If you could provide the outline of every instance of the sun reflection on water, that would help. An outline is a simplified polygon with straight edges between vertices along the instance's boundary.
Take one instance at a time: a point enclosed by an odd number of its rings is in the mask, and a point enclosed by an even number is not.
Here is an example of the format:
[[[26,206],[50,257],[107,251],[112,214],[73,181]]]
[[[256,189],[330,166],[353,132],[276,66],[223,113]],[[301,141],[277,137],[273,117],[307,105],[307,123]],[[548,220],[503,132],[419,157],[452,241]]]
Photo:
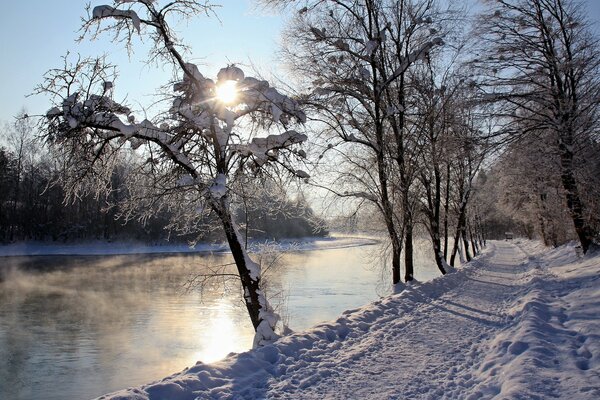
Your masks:
[[[201,361],[205,363],[211,363],[222,359],[232,352],[240,352],[245,351],[250,348],[252,339],[252,331],[248,329],[244,329],[246,324],[236,321],[239,317],[239,312],[232,304],[231,299],[222,298],[218,300],[211,306],[209,316],[206,320],[208,323],[199,328],[202,332],[198,338],[201,349],[193,354],[196,361]]]

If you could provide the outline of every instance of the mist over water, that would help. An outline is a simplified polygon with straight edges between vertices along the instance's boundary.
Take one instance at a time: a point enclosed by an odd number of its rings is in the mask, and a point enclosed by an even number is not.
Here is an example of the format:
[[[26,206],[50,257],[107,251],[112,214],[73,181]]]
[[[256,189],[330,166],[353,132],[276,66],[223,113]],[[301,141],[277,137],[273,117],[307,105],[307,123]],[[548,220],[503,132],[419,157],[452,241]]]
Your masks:
[[[158,379],[201,361],[214,362],[232,352],[243,352],[251,347],[253,331],[236,283],[231,281],[227,291],[218,280],[200,290],[187,288],[190,279],[209,266],[231,263],[230,255],[177,255],[11,257],[0,260],[0,399],[45,399],[90,398],[112,391]],[[309,251],[284,254],[280,267],[269,270],[267,294],[273,296],[272,302],[280,305],[280,312],[293,330],[307,329],[319,322],[336,318],[343,310],[358,307],[389,293],[389,282],[381,280],[381,271],[372,262],[380,246],[362,246],[350,248]],[[436,275],[435,266],[424,260],[419,265],[417,279],[426,280]]]

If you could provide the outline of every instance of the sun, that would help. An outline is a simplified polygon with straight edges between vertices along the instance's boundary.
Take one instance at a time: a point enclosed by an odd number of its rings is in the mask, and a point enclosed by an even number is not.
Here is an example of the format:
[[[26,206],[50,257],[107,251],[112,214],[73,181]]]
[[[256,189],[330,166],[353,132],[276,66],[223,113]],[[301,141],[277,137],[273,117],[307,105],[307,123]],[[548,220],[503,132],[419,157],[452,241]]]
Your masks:
[[[221,83],[216,86],[216,96],[219,101],[225,104],[231,104],[236,100],[238,92],[237,87],[237,82],[233,80],[228,80]]]

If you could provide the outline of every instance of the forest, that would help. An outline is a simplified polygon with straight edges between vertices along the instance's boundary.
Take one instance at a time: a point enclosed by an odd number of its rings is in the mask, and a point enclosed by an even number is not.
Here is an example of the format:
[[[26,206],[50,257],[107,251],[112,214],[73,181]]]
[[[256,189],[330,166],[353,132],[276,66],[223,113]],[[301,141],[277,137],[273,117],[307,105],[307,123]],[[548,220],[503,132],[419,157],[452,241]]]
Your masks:
[[[165,82],[164,109],[151,117],[113,97],[118,69],[102,56],[83,59],[65,55],[62,66],[49,70],[35,92],[51,97],[47,113],[39,118],[24,115],[5,129],[11,142],[0,151],[0,180],[4,189],[0,194],[0,237],[3,241],[30,240],[118,239],[124,237],[157,242],[173,235],[188,241],[222,239],[229,244],[244,292],[244,300],[257,335],[255,346],[276,339],[277,317],[260,291],[261,268],[246,251],[245,240],[250,237],[290,237],[326,233],[327,212],[334,208],[346,209],[348,218],[359,216],[377,226],[387,245],[392,283],[414,279],[413,247],[416,238],[427,237],[440,273],[452,272],[457,256],[471,260],[490,238],[503,238],[507,231],[555,246],[575,239],[584,254],[597,242],[600,229],[600,146],[599,139],[600,47],[594,30],[578,2],[566,0],[487,0],[473,16],[461,5],[433,0],[261,0],[262,7],[290,13],[280,50],[290,84],[276,86],[234,64],[224,66],[215,77],[207,77],[186,56],[186,43],[172,27],[179,21],[219,12],[210,2],[187,0],[168,1],[136,0],[91,7],[82,25],[83,38],[112,35],[116,44],[133,47],[135,37],[142,36],[152,44],[147,59],[173,69],[173,81]],[[322,212],[314,212],[302,192],[321,193],[329,202]]]

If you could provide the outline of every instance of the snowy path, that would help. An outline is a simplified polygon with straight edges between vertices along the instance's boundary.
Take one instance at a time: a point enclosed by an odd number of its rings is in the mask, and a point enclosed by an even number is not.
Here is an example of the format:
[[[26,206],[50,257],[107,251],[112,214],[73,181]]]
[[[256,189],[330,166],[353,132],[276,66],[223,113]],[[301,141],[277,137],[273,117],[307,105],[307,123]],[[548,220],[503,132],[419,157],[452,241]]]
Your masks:
[[[428,283],[413,285],[402,292],[356,310],[349,310],[336,320],[284,338],[273,345],[254,351],[231,356],[220,362],[208,365],[202,363],[159,382],[113,394],[113,399],[332,399],[533,399],[559,398],[596,399],[600,397],[600,255],[577,259],[572,246],[550,251],[532,242],[492,242],[485,253],[464,269]]]
[[[506,317],[507,299],[515,297],[521,288],[515,280],[515,266],[526,260],[525,254],[512,245],[498,242],[493,258],[479,261],[486,268],[471,271],[463,281],[435,299],[436,293],[411,293],[407,306],[417,304],[415,308],[394,304],[379,317],[368,335],[361,335],[354,340],[331,344],[328,349],[313,349],[305,353],[305,359],[319,359],[319,363],[333,363],[337,366],[331,376],[320,374],[311,362],[289,371],[271,386],[275,391],[284,393],[280,398],[372,398],[466,398],[468,391],[476,384],[477,370],[483,358],[482,342],[490,337],[505,324]],[[427,299],[428,295],[435,298]]]

